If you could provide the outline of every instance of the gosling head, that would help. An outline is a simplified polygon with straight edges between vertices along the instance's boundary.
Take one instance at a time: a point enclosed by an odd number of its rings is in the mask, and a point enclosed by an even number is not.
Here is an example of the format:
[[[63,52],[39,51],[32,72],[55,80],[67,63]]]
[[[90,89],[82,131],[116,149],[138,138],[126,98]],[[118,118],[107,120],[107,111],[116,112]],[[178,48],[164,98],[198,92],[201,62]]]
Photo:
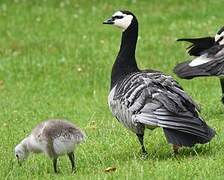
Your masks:
[[[134,14],[129,11],[118,11],[114,13],[111,18],[108,19],[103,22],[103,24],[107,24],[115,26],[122,29],[124,31],[130,27],[132,23],[133,24],[137,24],[137,20]]]
[[[20,166],[22,162],[27,159],[27,158],[29,154],[29,153],[25,145],[21,143],[19,144],[15,147],[15,157],[16,157],[19,164]]]
[[[215,36],[215,42],[220,45],[223,45],[224,43],[224,25],[217,33]]]

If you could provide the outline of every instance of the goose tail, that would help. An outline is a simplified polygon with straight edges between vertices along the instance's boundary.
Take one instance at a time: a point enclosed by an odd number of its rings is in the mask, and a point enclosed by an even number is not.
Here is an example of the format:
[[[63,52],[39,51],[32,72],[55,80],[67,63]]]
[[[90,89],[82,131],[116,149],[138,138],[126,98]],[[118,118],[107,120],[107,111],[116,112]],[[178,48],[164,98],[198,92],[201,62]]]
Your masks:
[[[210,142],[215,135],[216,135],[216,131],[208,126],[203,120],[203,126],[204,132],[203,134],[191,133],[187,133],[183,131],[181,131],[174,129],[167,128],[163,128],[164,133],[168,142],[169,143],[174,145],[191,147],[195,145],[196,144],[204,144]],[[200,117],[199,119],[201,120]]]

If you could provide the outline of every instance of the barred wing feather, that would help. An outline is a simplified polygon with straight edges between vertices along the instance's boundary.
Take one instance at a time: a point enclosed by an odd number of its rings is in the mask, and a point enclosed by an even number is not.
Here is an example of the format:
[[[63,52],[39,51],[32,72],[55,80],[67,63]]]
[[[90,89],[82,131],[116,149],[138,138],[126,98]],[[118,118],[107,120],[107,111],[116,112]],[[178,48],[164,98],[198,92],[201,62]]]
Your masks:
[[[171,77],[157,72],[153,73],[141,72],[137,72],[139,73],[134,73],[125,78],[117,84],[112,95],[109,99],[109,103],[111,108],[112,113],[116,116],[119,121],[123,123],[126,127],[134,131],[135,126],[139,123],[151,128],[159,127],[177,130],[183,132],[199,136],[203,138],[208,138],[210,131],[209,127],[207,125],[198,115],[199,108],[187,94],[183,90],[176,81],[174,81]]]

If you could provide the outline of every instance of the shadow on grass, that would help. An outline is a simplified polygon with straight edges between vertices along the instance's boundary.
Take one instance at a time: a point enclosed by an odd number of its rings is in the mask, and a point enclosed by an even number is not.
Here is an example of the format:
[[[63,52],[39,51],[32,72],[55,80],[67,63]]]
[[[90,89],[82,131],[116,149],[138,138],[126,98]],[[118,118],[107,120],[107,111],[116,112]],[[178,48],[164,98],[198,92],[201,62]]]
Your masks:
[[[211,152],[211,148],[210,145],[196,145],[195,147],[189,148],[184,147],[179,149],[179,153],[176,155],[175,156],[170,148],[170,150],[166,148],[162,147],[162,144],[160,149],[149,149],[147,150],[148,154],[147,158],[143,159],[142,157],[141,150],[137,151],[137,149],[133,152],[130,147],[129,151],[115,152],[117,153],[110,154],[110,157],[109,156],[107,157],[106,155],[105,159],[110,158],[111,158],[112,155],[113,157],[113,159],[118,159],[119,161],[138,160],[154,160],[158,161],[171,160],[175,160],[175,159],[179,160],[188,158],[201,157],[206,156],[204,157],[212,156]]]

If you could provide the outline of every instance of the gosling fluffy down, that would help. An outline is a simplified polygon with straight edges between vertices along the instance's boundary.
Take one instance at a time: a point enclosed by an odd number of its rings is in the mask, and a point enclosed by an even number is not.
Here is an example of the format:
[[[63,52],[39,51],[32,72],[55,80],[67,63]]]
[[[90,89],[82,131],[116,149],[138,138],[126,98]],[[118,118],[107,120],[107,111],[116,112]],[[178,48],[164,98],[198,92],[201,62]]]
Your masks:
[[[78,144],[85,140],[86,134],[79,128],[70,122],[66,120],[54,119],[50,119],[52,120],[47,120],[39,124],[32,130],[31,134],[20,142],[15,148],[15,155],[20,165],[28,156],[30,152],[35,153],[43,153],[47,155],[53,162],[54,171],[57,172],[57,158],[62,155],[67,154],[71,163],[72,171],[76,171],[75,159],[74,154],[74,150]]]

